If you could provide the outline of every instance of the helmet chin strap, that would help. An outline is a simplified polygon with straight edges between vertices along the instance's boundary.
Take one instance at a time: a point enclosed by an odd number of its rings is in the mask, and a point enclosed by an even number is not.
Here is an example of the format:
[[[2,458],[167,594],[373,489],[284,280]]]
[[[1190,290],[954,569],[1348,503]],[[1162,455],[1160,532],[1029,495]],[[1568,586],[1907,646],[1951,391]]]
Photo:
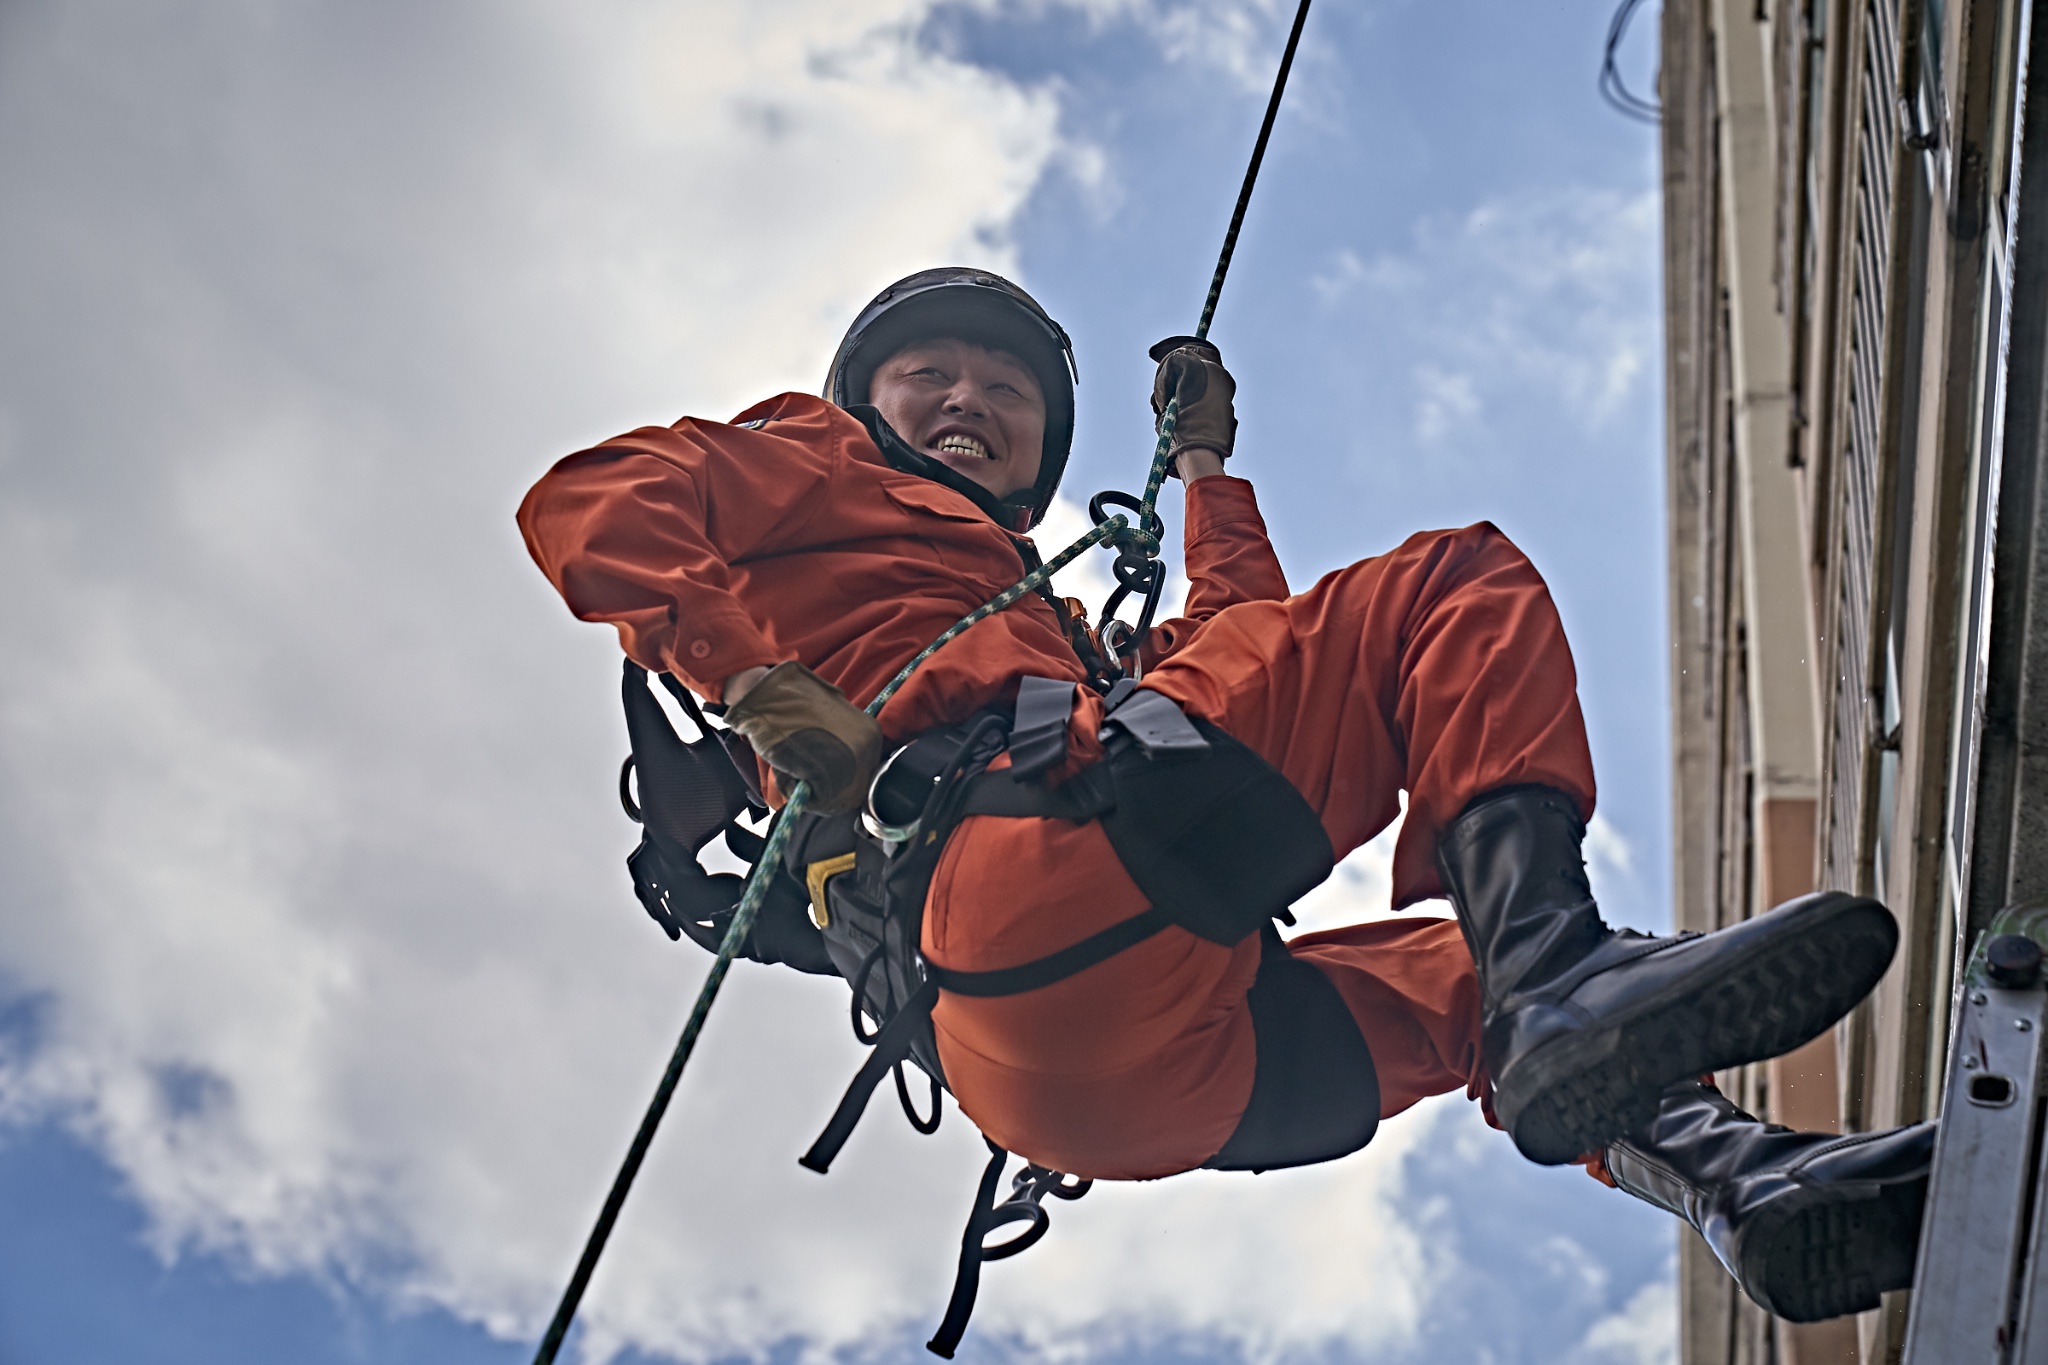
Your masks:
[[[999,501],[1004,513],[996,519],[1007,530],[1019,534],[1029,531],[1046,510],[1039,501],[1040,490],[1033,488],[1012,492]]]
[[[1020,533],[1028,529],[1042,511],[1036,486],[998,497],[988,489],[912,446],[872,404],[851,404],[845,410],[863,424],[891,467],[931,480],[966,496],[1007,532]]]

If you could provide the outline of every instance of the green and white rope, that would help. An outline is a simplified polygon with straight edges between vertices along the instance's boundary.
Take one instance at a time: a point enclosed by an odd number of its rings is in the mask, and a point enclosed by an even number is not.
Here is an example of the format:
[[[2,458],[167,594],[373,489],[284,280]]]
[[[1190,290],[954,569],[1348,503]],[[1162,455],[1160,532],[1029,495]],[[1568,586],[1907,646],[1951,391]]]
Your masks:
[[[1121,515],[1115,515],[1097,525],[1061,553],[963,617],[935,639],[899,671],[865,708],[869,715],[876,717],[887,702],[934,653],[977,623],[1005,609],[1049,580],[1052,575],[1090,548],[1120,534],[1129,525]]]

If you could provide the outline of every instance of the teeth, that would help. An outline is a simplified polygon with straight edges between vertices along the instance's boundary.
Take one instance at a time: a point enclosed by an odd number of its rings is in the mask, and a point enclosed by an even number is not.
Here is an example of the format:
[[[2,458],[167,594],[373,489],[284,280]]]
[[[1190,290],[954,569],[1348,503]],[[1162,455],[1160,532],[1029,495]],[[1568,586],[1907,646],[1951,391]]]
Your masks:
[[[953,434],[942,438],[937,445],[938,450],[964,454],[981,459],[993,459],[992,453],[984,443],[974,437],[962,434]]]

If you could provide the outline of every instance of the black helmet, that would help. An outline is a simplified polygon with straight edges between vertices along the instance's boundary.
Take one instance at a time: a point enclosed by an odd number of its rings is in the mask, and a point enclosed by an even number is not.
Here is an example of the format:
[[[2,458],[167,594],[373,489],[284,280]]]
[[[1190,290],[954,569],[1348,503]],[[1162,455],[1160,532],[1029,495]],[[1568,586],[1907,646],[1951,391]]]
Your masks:
[[[1076,371],[1069,336],[1024,289],[992,272],[962,267],[944,267],[917,272],[887,287],[861,311],[840,344],[827,377],[824,397],[849,411],[868,404],[872,377],[877,367],[900,349],[917,341],[949,336],[1013,354],[1031,368],[1038,380],[1047,406],[1044,448],[1038,477],[1033,485],[998,502],[976,484],[910,449],[907,442],[882,443],[891,460],[968,493],[1011,529],[1029,530],[1043,516],[1060,482],[1070,454],[1074,428]],[[881,440],[879,417],[859,413]]]

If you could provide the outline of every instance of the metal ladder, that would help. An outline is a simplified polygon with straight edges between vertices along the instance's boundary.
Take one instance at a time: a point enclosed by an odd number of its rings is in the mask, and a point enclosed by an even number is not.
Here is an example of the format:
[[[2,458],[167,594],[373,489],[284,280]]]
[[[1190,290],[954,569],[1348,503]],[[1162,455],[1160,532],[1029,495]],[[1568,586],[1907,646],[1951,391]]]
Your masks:
[[[2044,1085],[2042,1038],[2048,1027],[2048,995],[2042,964],[2048,945],[2048,904],[2009,908],[1995,917],[1968,960],[1958,992],[1945,1091],[1902,1362],[1909,1365],[2048,1365],[2048,1156],[2048,1085]]]

